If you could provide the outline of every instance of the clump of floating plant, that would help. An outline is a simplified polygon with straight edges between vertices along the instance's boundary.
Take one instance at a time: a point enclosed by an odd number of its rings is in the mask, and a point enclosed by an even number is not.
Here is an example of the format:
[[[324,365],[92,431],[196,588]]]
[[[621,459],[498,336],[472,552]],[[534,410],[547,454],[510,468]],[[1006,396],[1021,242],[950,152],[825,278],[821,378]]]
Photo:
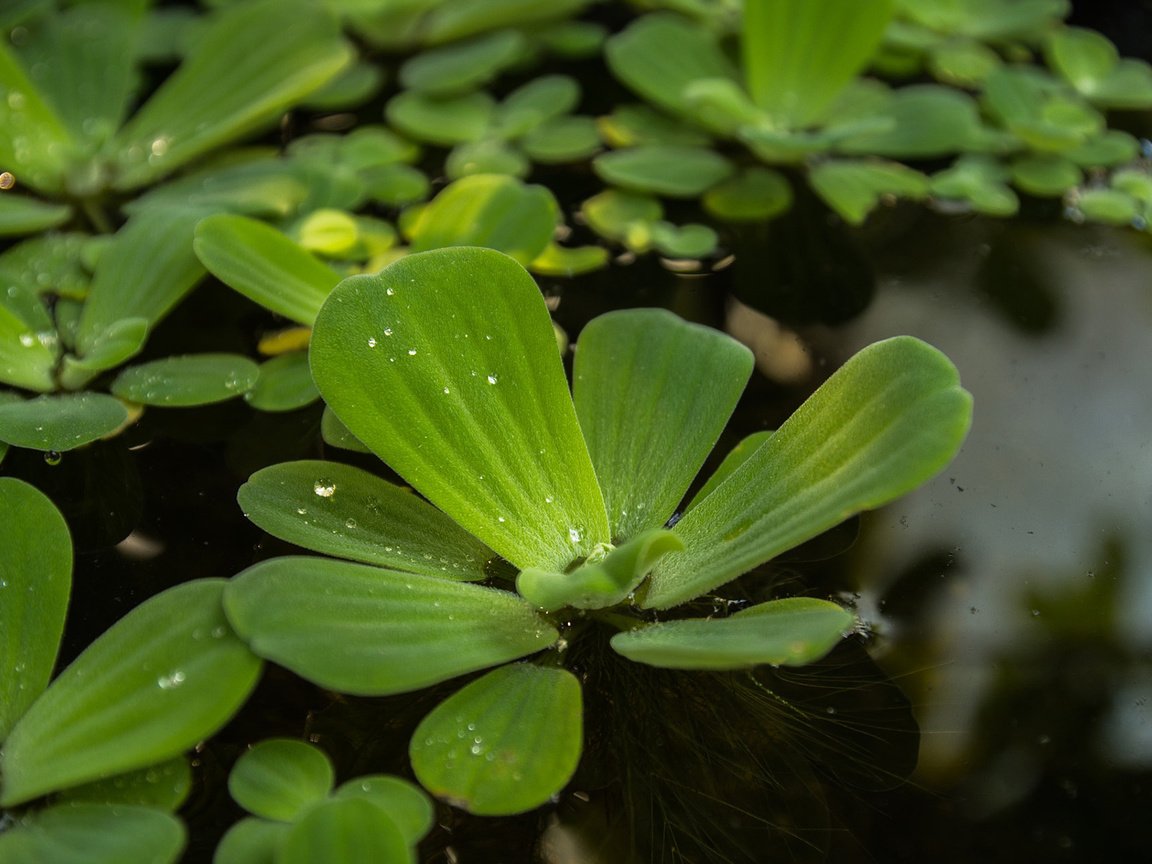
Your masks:
[[[251,814],[234,825],[222,839],[215,852],[214,864],[249,864],[258,860],[294,864],[328,859],[335,849],[354,848],[358,857],[338,859],[401,864],[417,861],[414,847],[433,825],[433,807],[426,795],[408,781],[389,775],[360,776],[335,787],[335,771],[326,754],[311,744],[291,739],[269,739],[255,744],[238,759],[229,775],[228,786],[233,799]]]
[[[632,661],[657,667],[706,671],[751,669],[762,664],[802,666],[827,654],[854,625],[853,614],[829,600],[796,596],[757,604],[727,616],[683,617],[680,608],[861,510],[881,505],[917,486],[950,461],[969,427],[970,401],[948,359],[923,342],[901,336],[865,348],[836,373],[775,433],[733,453],[690,501],[683,500],[736,404],[753,367],[751,352],[727,336],[660,310],[630,310],[597,317],[580,334],[570,395],[545,304],[533,280],[515,261],[493,250],[460,247],[407,256],[375,275],[350,277],[335,288],[316,317],[310,351],[315,384],[343,426],[431,503],[356,467],[321,461],[285,463],[258,471],[240,490],[239,501],[250,518],[272,534],[330,557],[281,557],[262,562],[233,578],[223,597],[229,621],[254,652],[332,690],[364,696],[402,693],[482,671],[428,714],[411,737],[410,754],[416,777],[434,795],[478,814],[511,814],[539,806],[566,785],[582,752],[582,685],[564,665],[583,621],[615,629],[610,648]]]
[[[44,495],[18,479],[0,478],[0,695],[0,861],[50,861],[68,864],[126,861],[175,862],[186,843],[184,826],[173,814],[187,796],[191,783],[190,765],[182,754],[219,729],[240,708],[257,681],[263,664],[231,630],[219,605],[224,580],[198,580],[175,587],[139,605],[104,633],[51,682],[71,589],[72,546],[65,520]]]

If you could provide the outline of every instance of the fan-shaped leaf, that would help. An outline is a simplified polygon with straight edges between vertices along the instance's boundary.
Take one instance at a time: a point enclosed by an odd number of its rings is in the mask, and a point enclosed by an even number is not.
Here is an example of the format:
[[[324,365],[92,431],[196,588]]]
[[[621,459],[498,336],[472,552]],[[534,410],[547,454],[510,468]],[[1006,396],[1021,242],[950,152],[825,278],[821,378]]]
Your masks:
[[[297,818],[310,806],[326,797],[333,787],[334,769],[327,756],[319,749],[305,742],[292,739],[268,739],[258,743],[239,757],[229,774],[228,789],[233,799],[251,813],[273,820],[289,822]]]
[[[312,807],[287,833],[279,845],[276,857],[277,864],[313,864],[320,861],[337,861],[341,864],[415,864],[416,856],[400,829],[376,803],[362,798],[333,798]]]
[[[10,444],[35,450],[63,452],[84,445],[115,431],[128,420],[128,411],[119,400],[105,394],[90,393],[41,396],[33,399],[0,404],[0,439]]]
[[[401,778],[388,775],[375,775],[355,778],[336,789],[334,796],[340,798],[358,797],[372,801],[385,810],[410,844],[414,845],[434,826],[435,812],[432,803],[418,787]]]

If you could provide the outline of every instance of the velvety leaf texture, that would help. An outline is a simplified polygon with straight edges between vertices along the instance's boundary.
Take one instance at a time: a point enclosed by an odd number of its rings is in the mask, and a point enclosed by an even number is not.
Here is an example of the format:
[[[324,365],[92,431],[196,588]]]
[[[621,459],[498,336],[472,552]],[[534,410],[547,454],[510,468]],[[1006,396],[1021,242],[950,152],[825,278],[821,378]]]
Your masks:
[[[321,750],[305,742],[292,739],[270,739],[259,742],[240,756],[229,773],[228,786],[232,799],[253,814],[280,821],[292,821],[313,804],[327,796],[333,787],[334,771],[331,762]]]

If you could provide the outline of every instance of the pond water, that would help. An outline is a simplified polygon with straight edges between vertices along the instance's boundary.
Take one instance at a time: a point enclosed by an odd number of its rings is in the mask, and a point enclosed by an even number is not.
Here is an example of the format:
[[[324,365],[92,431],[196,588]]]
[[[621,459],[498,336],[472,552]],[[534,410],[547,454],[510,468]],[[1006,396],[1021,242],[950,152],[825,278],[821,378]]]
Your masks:
[[[935,480],[888,508],[873,512],[746,578],[727,592],[729,600],[805,591],[853,602],[869,628],[816,667],[789,675],[713,676],[647,671],[613,661],[602,637],[590,633],[572,664],[589,673],[587,755],[557,807],[511,819],[479,820],[442,807],[440,824],[423,847],[425,861],[520,862],[726,861],[921,861],[927,851],[941,861],[1110,860],[1142,849],[1140,828],[1152,796],[1152,414],[1146,377],[1152,365],[1152,250],[1129,233],[1084,228],[1049,219],[1004,223],[936,217],[911,208],[889,212],[853,237],[835,230],[802,261],[770,262],[792,228],[737,240],[737,264],[706,274],[678,274],[649,258],[571,283],[545,283],[557,320],[575,340],[587,319],[618,306],[664,305],[691,319],[729,328],[756,348],[760,367],[719,447],[780,422],[839,362],[870,341],[902,332],[920,336],[951,356],[976,401],[975,425],[958,459]],[[170,585],[204,576],[227,577],[256,561],[291,549],[249,525],[234,502],[236,488],[255,469],[287,459],[324,456],[379,469],[379,463],[323,447],[317,409],[269,416],[235,402],[207,410],[153,411],[122,438],[70,453],[55,465],[24,451],[10,452],[3,471],[29,479],[54,498],[70,520],[78,550],[74,600],[62,660],[68,660],[128,609]],[[227,769],[247,743],[274,735],[309,736],[331,754],[342,775],[380,770],[407,774],[406,745],[411,729],[443,693],[369,700],[336,697],[271,668],[255,696],[228,728],[196,755],[198,788],[184,813],[194,834],[186,861],[209,861],[216,839],[240,814],[223,787]],[[151,341],[171,353],[193,338],[200,349],[247,350],[267,319],[218,285],[193,295]],[[833,286],[818,315],[795,304],[795,285]],[[798,324],[787,328],[733,299],[733,293],[763,308],[785,309]],[[643,840],[638,858],[624,852],[625,823]],[[748,272],[770,274],[751,285]]]

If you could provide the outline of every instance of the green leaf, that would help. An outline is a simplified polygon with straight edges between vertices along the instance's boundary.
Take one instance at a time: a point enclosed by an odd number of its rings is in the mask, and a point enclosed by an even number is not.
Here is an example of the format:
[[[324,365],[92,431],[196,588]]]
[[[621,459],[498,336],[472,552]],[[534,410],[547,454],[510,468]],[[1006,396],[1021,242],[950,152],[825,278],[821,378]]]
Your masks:
[[[763,444],[775,433],[771,430],[765,430],[748,435],[737,444],[725,457],[721,463],[685,507],[685,511],[691,509],[713,491],[750,457]]]
[[[738,80],[737,71],[711,33],[685,18],[671,13],[655,13],[640,17],[621,32],[607,40],[604,55],[613,74],[626,85],[648,101],[670,112],[695,120],[696,109],[684,94],[691,83],[705,79],[723,79]]]
[[[559,634],[515,594],[465,583],[322,558],[286,557],[260,562],[234,578],[225,595],[225,607],[231,623],[257,654],[281,665],[323,687],[355,695],[382,695],[412,691],[470,672],[526,656],[554,644]]]
[[[100,372],[118,365],[134,356],[141,350],[150,330],[148,320],[141,317],[129,317],[115,321],[96,338],[82,359],[70,354],[64,356],[59,377],[61,386],[70,389],[79,389]]]
[[[189,760],[184,756],[179,756],[161,763],[64,790],[56,797],[56,801],[143,806],[174,812],[185,802],[191,789],[192,775]]]
[[[0,301],[0,382],[30,390],[44,392],[55,389],[54,370],[59,352],[56,333],[52,330],[34,331],[26,321]]]
[[[665,310],[621,310],[597,317],[580,333],[573,375],[573,390],[577,413],[604,496],[613,538],[628,538],[644,530],[661,527],[674,512],[728,420],[752,372],[754,357],[747,348],[720,331],[685,322]]]
[[[427,196],[430,185],[428,178],[419,170],[408,165],[400,164],[392,164],[365,169],[361,175],[365,190],[369,198],[386,206],[402,206],[413,202],[422,200]]]
[[[660,221],[650,225],[650,240],[652,247],[662,254],[674,259],[682,259],[703,258],[716,252],[718,241],[717,233],[707,225],[697,224],[689,224],[678,226],[668,222]]]
[[[530,263],[529,268],[532,272],[543,276],[560,277],[572,277],[597,270],[608,265],[608,251],[601,246],[585,246],[573,248],[563,247],[550,242],[540,254]]]
[[[381,90],[386,78],[384,71],[379,65],[360,60],[348,66],[318,89],[312,92],[301,104],[305,107],[313,110],[328,111],[355,110],[373,98]]]
[[[196,225],[193,246],[196,255],[207,270],[230,287],[262,306],[299,323],[311,326],[324,300],[341,278],[339,274],[283,233],[262,222],[243,216],[220,214],[203,219]]]
[[[111,392],[121,399],[139,404],[172,407],[188,407],[216,403],[240,396],[253,387],[259,375],[259,365],[244,356],[227,354],[199,354],[169,357],[124,369],[111,384]]]
[[[492,119],[492,133],[501,138],[509,140],[524,136],[548,121],[558,119],[575,108],[580,98],[580,87],[576,79],[563,75],[546,75],[534,79],[511,92],[496,109]]]
[[[278,864],[277,854],[292,826],[288,824],[268,821],[256,818],[245,818],[234,824],[221,839],[214,853],[213,864]]]
[[[497,139],[483,139],[479,141],[463,143],[455,147],[448,156],[445,162],[445,173],[451,179],[459,179],[467,176],[484,174],[503,175],[519,178],[527,176],[531,167],[526,155]]]
[[[1130,225],[1139,218],[1141,211],[1140,201],[1125,192],[1115,189],[1089,189],[1080,193],[1075,200],[1075,205],[1086,218],[1093,221],[1113,225]]]
[[[143,602],[99,637],[49,687],[15,726],[3,749],[4,783],[0,803],[8,807],[62,788],[157,763],[181,753],[220,728],[242,704],[257,682],[262,664],[228,628],[220,603],[225,581],[204,578],[180,585]]]
[[[873,344],[854,356],[813,394],[778,431],[708,496],[697,503],[674,527],[684,540],[687,551],[667,556],[652,575],[643,605],[647,608],[667,608],[701,595],[835,525],[859,511],[878,507],[908,492],[938,472],[953,457],[968,430],[971,414],[971,396],[959,386],[956,368],[937,350],[911,337],[897,337]]]
[[[0,477],[0,742],[5,739],[15,723],[47,686],[55,663],[70,594],[72,563],[72,543],[66,523],[52,502],[34,487],[16,478]]]
[[[1086,141],[1078,146],[1065,151],[1061,154],[1082,168],[1096,168],[1117,166],[1136,160],[1140,153],[1140,143],[1131,134],[1115,129],[1110,129]]]
[[[481,246],[501,251],[525,266],[543,251],[552,236],[559,218],[559,209],[550,191],[545,186],[524,184],[513,178],[495,175],[475,175],[458,180],[448,186],[421,212],[411,230],[412,251],[419,252],[453,246]]]
[[[813,187],[823,199],[847,221],[852,224],[861,224],[875,207],[886,197],[894,196],[916,200],[925,197],[928,191],[928,179],[918,172],[898,163],[873,161],[831,161],[818,164],[809,171],[809,178]]]
[[[903,159],[926,159],[964,151],[977,141],[982,129],[976,102],[965,93],[935,85],[915,85],[901,88],[895,92],[879,116],[890,121],[887,129],[846,136],[837,141],[834,149],[841,153],[880,156]]]
[[[535,32],[535,35],[543,41],[549,52],[566,59],[584,59],[598,55],[608,33],[607,29],[604,25],[593,22],[576,20],[561,22]]]
[[[404,91],[386,103],[385,117],[391,125],[404,134],[421,141],[442,146],[450,146],[479,139],[485,135],[495,109],[495,102],[487,93],[478,92],[456,97],[437,98],[412,91]]]
[[[63,179],[77,150],[77,145],[65,124],[31,80],[8,47],[9,39],[0,40],[0,164],[23,184],[41,191],[57,193],[63,191]]]
[[[766,221],[786,211],[791,207],[793,196],[792,189],[787,179],[779,172],[766,168],[756,166],[742,170],[739,174],[717,184],[704,193],[702,201],[705,209],[713,216],[729,221]]]
[[[39,232],[58,226],[68,221],[72,214],[71,206],[60,204],[53,204],[22,195],[7,192],[0,195],[0,237],[8,237]]]
[[[969,154],[960,158],[949,168],[932,176],[929,189],[933,195],[941,198],[966,201],[978,212],[996,216],[1011,216],[1018,210],[1019,200],[1007,183],[1011,175],[1007,167],[995,160],[979,155]]]
[[[405,89],[435,96],[445,96],[463,93],[482,87],[523,56],[528,47],[527,38],[516,30],[496,30],[487,34],[439,48],[422,52],[408,60],[400,67],[400,83]]]
[[[116,323],[127,318],[140,318],[155,326],[202,277],[204,269],[192,251],[193,228],[204,214],[201,209],[177,207],[157,207],[137,212],[114,236],[97,261],[90,290],[84,306],[76,336],[78,353],[83,359]]]
[[[128,412],[120,401],[107,394],[89,393],[42,396],[28,400],[0,405],[0,440],[15,446],[38,450],[62,452],[76,448],[114,432],[128,420]]]
[[[893,11],[893,0],[821,0],[745,0],[742,33],[742,55],[745,83],[754,101],[779,124],[787,128],[804,128],[825,119],[827,110],[839,94],[866,66],[879,44]]]
[[[379,275],[348,278],[336,288],[318,317],[311,344],[313,376],[323,397],[349,429],[426,498],[514,565],[561,569],[610,538],[603,501],[573,407],[547,308],[532,278],[510,258],[486,249],[465,248],[410,255],[386,267]]]
[[[1095,31],[1066,26],[1055,29],[1050,33],[1045,49],[1045,54],[1049,64],[1080,93],[1092,101],[1097,101],[1099,96],[1104,95],[1103,102],[1108,102],[1107,95],[1111,88],[1109,79],[1116,71],[1120,61],[1117,49],[1107,37]],[[1140,98],[1141,90],[1146,94],[1152,89],[1152,75],[1147,74],[1146,63],[1145,68],[1145,80],[1142,87],[1134,78],[1130,96],[1138,102],[1131,107],[1143,107],[1147,96]],[[1122,107],[1120,104],[1107,107]]]
[[[364,798],[383,808],[401,831],[408,843],[414,845],[432,829],[435,819],[435,812],[432,803],[418,787],[401,778],[388,775],[375,775],[355,778],[337,788],[333,795],[338,798]]]
[[[1079,167],[1063,156],[1054,154],[1035,154],[1021,157],[1013,161],[1010,166],[1012,182],[1019,188],[1033,195],[1051,197],[1059,197],[1082,182],[1083,174]]]
[[[270,412],[284,412],[298,409],[316,401],[320,397],[312,380],[306,351],[296,351],[275,357],[261,364],[256,382],[244,395],[245,400],[256,410]]]
[[[352,51],[340,35],[337,20],[319,5],[303,0],[254,0],[221,10],[196,45],[195,51],[130,120],[117,139],[120,146],[120,173],[116,187],[127,190],[145,184],[219,145],[274,123],[284,111],[335,77],[352,59]]]
[[[591,157],[602,147],[595,120],[589,117],[570,116],[549,120],[535,127],[526,135],[521,143],[525,153],[536,163],[549,164],[577,161]]]
[[[710,136],[698,129],[688,125],[686,121],[677,120],[644,104],[622,104],[614,107],[611,113],[598,118],[597,125],[603,140],[612,147],[619,149],[647,144],[678,145],[696,147],[707,147],[710,143]]]
[[[293,822],[311,806],[327,796],[334,784],[334,769],[327,756],[313,745],[297,740],[280,738],[261,741],[242,754],[229,772],[228,789],[234,801],[255,815],[282,822]]]
[[[151,864],[173,864],[178,861],[185,844],[185,831],[180,821],[170,814],[153,808],[122,805],[82,804],[59,805],[32,812],[21,820],[15,827],[0,835],[0,859],[9,864],[122,864],[126,862],[147,862]]]
[[[712,150],[677,146],[648,145],[604,153],[593,159],[593,167],[597,175],[607,182],[630,190],[678,198],[696,197],[733,174],[733,167],[727,159]]]
[[[569,781],[578,763],[582,745],[582,701],[579,681],[569,672],[558,668],[516,663],[490,672],[445,700],[422,721],[413,734],[409,752],[415,776],[430,792],[456,806],[479,815],[508,815],[527,811],[543,804]]]
[[[412,493],[360,469],[336,462],[300,461],[272,465],[253,474],[239,490],[237,498],[247,517],[261,528],[279,538],[311,550],[346,559],[434,577],[468,581],[486,579],[485,565],[494,553],[435,508]]]
[[[852,626],[854,615],[836,604],[816,599],[796,597],[773,601],[748,608],[724,619],[688,619],[660,623],[616,634],[611,640],[612,648],[628,659],[656,667],[715,671],[749,668],[761,664],[803,666],[825,656]]]
[[[310,191],[306,172],[292,162],[276,156],[264,156],[260,150],[235,163],[213,164],[206,168],[167,182],[125,205],[126,211],[132,214],[154,207],[185,207],[202,208],[203,212],[224,211],[283,218],[295,212],[307,198]]]
[[[670,531],[658,528],[640,533],[615,548],[600,555],[592,556],[575,570],[565,573],[529,568],[521,571],[516,582],[518,592],[539,609],[551,611],[567,606],[582,609],[601,609],[623,603],[661,557],[669,553],[684,550],[682,540]]]
[[[659,200],[647,195],[619,190],[608,190],[583,201],[580,212],[591,228],[599,235],[611,240],[624,241],[638,224],[645,227],[663,218],[663,207]]]
[[[954,86],[977,89],[992,71],[1000,67],[1003,62],[995,50],[980,42],[966,39],[953,39],[934,46],[930,51],[927,64],[933,76],[944,83]]]
[[[373,802],[360,798],[338,798],[325,801],[308,810],[286,834],[277,851],[276,864],[314,864],[321,861],[335,861],[341,864],[416,864],[416,855],[397,825]]]
[[[321,436],[325,443],[338,448],[363,453],[373,452],[349,431],[329,407],[325,406],[321,419]]]
[[[1057,152],[1075,147],[1103,131],[1105,124],[1103,116],[1069,92],[1056,80],[1037,69],[1029,67],[1006,66],[993,71],[986,79],[983,98],[990,113],[1004,124],[1010,132],[1030,147],[1037,150]]]

